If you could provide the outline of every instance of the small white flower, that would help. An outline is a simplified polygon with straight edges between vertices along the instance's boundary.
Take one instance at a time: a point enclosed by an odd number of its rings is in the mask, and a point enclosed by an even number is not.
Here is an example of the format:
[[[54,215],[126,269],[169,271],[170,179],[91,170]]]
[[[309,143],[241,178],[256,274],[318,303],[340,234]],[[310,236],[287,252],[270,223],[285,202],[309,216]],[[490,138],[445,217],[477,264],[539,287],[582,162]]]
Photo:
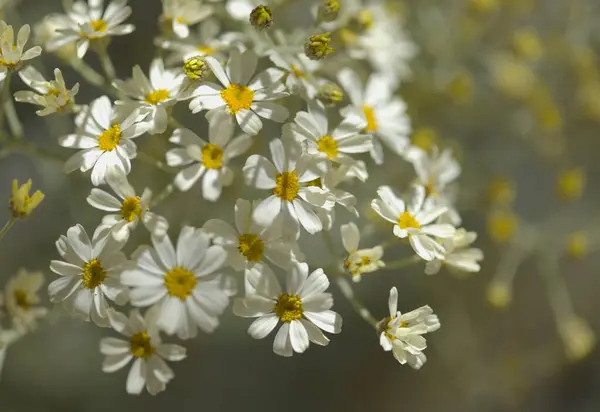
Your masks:
[[[4,80],[10,71],[15,71],[20,69],[24,61],[32,59],[40,55],[42,50],[40,46],[35,46],[25,51],[24,48],[30,36],[30,26],[26,24],[20,28],[17,35],[16,44],[15,43],[13,26],[7,25],[4,21],[0,21],[0,81]]]
[[[289,139],[273,139],[269,145],[273,163],[265,157],[258,155],[253,155],[248,158],[243,169],[247,186],[252,186],[258,189],[268,190],[272,193],[256,207],[253,213],[253,219],[262,225],[268,226],[281,215],[284,231],[294,234],[298,232],[298,224],[302,225],[307,232],[313,234],[322,230],[322,223],[314,209],[331,210],[335,204],[335,199],[333,195],[324,189],[312,184],[316,179],[320,178],[320,173],[314,160],[306,156],[302,156],[302,150],[299,143]]]
[[[287,119],[289,112],[285,107],[271,101],[290,95],[285,90],[285,86],[282,82],[284,74],[280,69],[270,68],[253,77],[258,63],[258,57],[255,52],[249,49],[242,53],[236,48],[232,48],[225,70],[217,60],[210,56],[206,58],[206,62],[221,85],[205,82],[192,93],[194,97],[190,102],[189,108],[194,113],[204,110],[222,111],[235,117],[242,130],[253,137],[262,129],[261,117],[281,123]]]
[[[210,237],[201,230],[186,226],[181,231],[175,249],[168,235],[161,238],[152,237],[153,247],[141,246],[131,255],[137,264],[137,268],[124,271],[121,278],[123,283],[133,288],[130,294],[132,305],[139,307],[157,305],[158,315],[157,323],[160,329],[171,335],[176,333],[180,339],[189,339],[196,336],[198,327],[206,332],[213,332],[219,323],[218,318],[228,306],[230,292],[223,284],[224,278],[217,272],[225,266],[227,259],[227,252],[219,245],[210,246]]]
[[[342,225],[340,229],[342,242],[344,249],[348,252],[348,256],[344,261],[344,269],[351,275],[354,282],[359,282],[363,274],[375,272],[386,265],[381,259],[383,255],[383,248],[379,245],[369,249],[358,249],[360,240],[360,233],[357,226],[352,222],[348,224]]]
[[[258,201],[251,202],[243,199],[238,199],[235,206],[235,228],[220,219],[213,219],[206,222],[203,227],[204,231],[212,236],[215,244],[222,246],[229,253],[228,261],[233,270],[241,270],[265,259],[283,268],[289,267],[291,260],[291,245],[286,242],[282,241],[281,223],[279,219],[275,220],[270,226],[261,225],[253,219],[253,211],[259,203]]]
[[[171,52],[165,59],[165,63],[169,65],[180,64],[189,58],[196,56],[204,57],[212,55],[219,60],[225,57],[220,53],[228,44],[217,37],[220,31],[219,23],[215,20],[209,19],[200,25],[196,33],[191,33],[191,35],[184,39],[172,38],[159,38],[155,43],[160,47]]]
[[[446,251],[445,256],[441,259],[436,259],[426,264],[425,273],[429,275],[437,274],[443,265],[460,272],[479,272],[480,268],[479,261],[483,260],[483,250],[469,247],[476,239],[478,235],[474,232],[468,232],[462,228],[457,230],[453,237],[442,239],[441,244]]]
[[[182,81],[185,76],[182,72],[176,72],[172,70],[166,70],[162,59],[158,58],[151,62],[148,79],[138,64],[134,67],[132,73],[132,78],[127,80],[115,80],[113,86],[127,95],[129,99],[116,101],[115,105],[121,117],[128,117],[134,113],[138,116],[138,120],[149,124],[149,132],[153,134],[164,133],[167,127],[168,119],[167,109],[176,103],[181,86]]]
[[[270,60],[278,67],[284,70],[287,74],[285,83],[289,91],[293,94],[299,95],[308,100],[314,99],[318,91],[316,85],[317,83],[313,73],[323,64],[319,61],[311,60],[303,54],[286,54],[278,52],[273,52],[269,54]]]
[[[50,284],[48,290],[51,302],[64,302],[65,306],[76,316],[87,321],[91,320],[99,326],[108,326],[108,312],[109,306],[107,298],[122,306],[128,299],[128,289],[120,283],[120,274],[128,262],[125,256],[120,250],[123,244],[115,241],[109,234],[108,230],[101,226],[97,228],[91,241],[81,224],[68,229],[66,236],[62,235],[56,243],[57,250],[65,261],[53,260],[50,264],[50,269],[61,277]]]
[[[388,303],[389,311],[390,316],[383,319],[378,325],[378,329],[380,332],[380,344],[385,351],[392,351],[395,358],[400,364],[408,364],[415,369],[420,369],[426,361],[426,356],[422,351],[426,349],[427,345],[425,339],[422,335],[439,329],[440,323],[438,318],[429,306],[424,306],[410,312],[402,314],[397,310],[398,294],[397,290],[394,286],[390,291]]]
[[[276,354],[287,357],[292,356],[293,352],[301,353],[308,349],[310,342],[324,346],[330,341],[320,330],[331,333],[341,333],[342,320],[339,314],[331,310],[333,299],[330,293],[325,293],[329,286],[329,280],[321,268],[308,275],[309,269],[307,264],[299,263],[292,267],[287,279],[285,293],[281,288],[277,279],[269,267],[263,264],[258,264],[246,270],[246,296],[235,300],[233,310],[235,314],[242,317],[257,318],[249,327],[248,332],[254,339],[263,339],[276,327],[279,322],[283,323],[276,334],[273,345],[273,350]]]
[[[213,12],[213,8],[209,5],[202,4],[201,0],[163,0],[163,12],[162,17],[166,22],[170,23],[173,31],[178,38],[187,38],[189,35],[189,27],[198,23],[210,16]]]
[[[56,30],[55,35],[48,40],[45,47],[50,51],[54,51],[70,43],[76,44],[78,58],[82,59],[87,52],[91,42],[104,40],[112,36],[126,35],[134,31],[135,26],[131,24],[122,24],[130,15],[132,11],[131,7],[127,6],[127,0],[112,0],[103,12],[103,0],[88,0],[88,5],[83,1],[76,1],[66,15],[56,15],[50,16],[59,27]]]
[[[377,138],[373,140],[373,147],[371,155],[375,162],[379,164],[383,163],[383,149],[378,139],[382,142],[393,152],[401,155],[409,145],[410,141],[408,137],[411,131],[410,120],[406,113],[406,105],[402,99],[393,95],[394,88],[386,78],[377,74],[371,75],[364,90],[359,77],[352,69],[344,68],[339,73],[338,80],[349,96],[351,104],[341,110],[341,114],[346,117],[357,116],[363,118],[367,125],[365,131]]]
[[[38,292],[43,285],[45,281],[43,273],[39,272],[29,272],[21,268],[16,276],[10,279],[6,286],[3,299],[5,308],[12,321],[13,326],[19,331],[24,332],[34,329],[37,324],[37,320],[46,316],[48,312],[47,308],[39,306],[40,300]]]
[[[57,67],[54,71],[55,80],[47,81],[40,72],[36,70],[33,66],[29,66],[19,72],[19,76],[25,84],[35,91],[18,91],[14,95],[16,101],[38,105],[44,107],[36,112],[37,115],[44,116],[55,113],[63,113],[67,111],[74,102],[74,98],[79,90],[79,83],[77,83],[70,89],[67,88],[61,71]]]
[[[434,236],[443,239],[454,236],[456,228],[449,224],[432,224],[432,222],[445,212],[447,208],[432,206],[425,196],[425,187],[418,185],[414,185],[412,195],[407,207],[405,201],[397,197],[389,186],[381,186],[378,190],[379,199],[374,199],[371,203],[371,207],[383,218],[394,224],[393,234],[400,238],[408,237],[411,245],[416,253],[424,260],[431,261],[436,258],[443,259],[446,249],[430,236]]]
[[[209,142],[204,141],[189,129],[176,129],[169,140],[172,143],[180,145],[182,147],[169,150],[166,154],[167,164],[172,167],[185,166],[177,175],[174,182],[178,189],[182,191],[187,191],[202,177],[202,193],[204,198],[213,202],[218,200],[221,194],[223,186],[228,186],[232,184],[234,176],[233,172],[229,167],[230,160],[244,153],[250,146],[252,142],[248,135],[242,134],[232,139],[235,127],[229,116],[224,113],[215,112],[208,116],[209,120]]]
[[[131,230],[135,229],[139,221],[142,221],[151,234],[158,237],[164,236],[168,229],[168,223],[166,219],[149,211],[149,205],[151,200],[152,194],[151,190],[146,187],[141,196],[137,196],[135,190],[129,183],[126,176],[118,169],[110,169],[106,177],[106,181],[118,198],[103,190],[96,188],[92,188],[90,195],[87,197],[87,201],[91,206],[103,211],[114,212],[119,212],[104,216],[102,224],[110,228],[112,234],[115,240],[125,242],[129,237]]]
[[[103,184],[108,170],[114,167],[129,175],[131,168],[130,160],[136,156],[137,148],[132,139],[144,134],[148,128],[146,124],[134,123],[135,118],[133,116],[126,119],[121,122],[117,122],[116,106],[114,110],[108,97],[103,96],[96,99],[76,116],[75,121],[78,130],[76,134],[71,134],[59,138],[59,144],[64,147],[82,149],[66,161],[65,170],[68,174],[78,168],[82,173],[92,169],[91,178],[92,184],[96,186]]]
[[[161,341],[158,328],[156,326],[155,311],[148,310],[143,318],[136,308],[130,312],[129,318],[121,313],[113,311],[109,314],[111,327],[116,331],[125,336],[127,340],[115,338],[103,338],[100,342],[100,351],[105,357],[102,367],[104,373],[113,373],[123,368],[133,360],[133,363],[127,377],[126,389],[129,394],[140,394],[145,386],[148,391],[152,396],[165,390],[168,382],[174,378],[174,373],[165,361],[177,362],[186,358],[186,349],[176,344],[166,344]]]

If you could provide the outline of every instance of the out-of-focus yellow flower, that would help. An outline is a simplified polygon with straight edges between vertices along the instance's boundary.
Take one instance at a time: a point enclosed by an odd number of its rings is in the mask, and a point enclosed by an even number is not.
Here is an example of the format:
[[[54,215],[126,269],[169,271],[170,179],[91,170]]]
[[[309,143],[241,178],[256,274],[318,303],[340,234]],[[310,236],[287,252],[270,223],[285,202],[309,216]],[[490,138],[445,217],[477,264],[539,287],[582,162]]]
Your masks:
[[[577,167],[563,170],[558,176],[557,183],[557,192],[559,197],[565,201],[579,199],[582,195],[585,188],[586,178],[584,170],[580,168]]]
[[[538,34],[534,29],[526,28],[518,30],[514,33],[512,41],[515,54],[519,57],[533,61],[538,60],[543,54],[543,47]]]
[[[533,70],[526,64],[506,55],[498,55],[491,59],[491,70],[494,86],[502,93],[509,97],[517,99],[524,99],[531,95],[538,81],[537,77]]]
[[[505,243],[512,238],[518,228],[518,217],[513,212],[506,210],[493,211],[488,217],[487,228],[489,236],[495,241],[499,243]]]
[[[578,93],[578,100],[581,107],[584,113],[591,119],[595,121],[600,122],[600,81],[593,81],[591,82],[582,84],[579,88]]]
[[[488,188],[488,199],[489,203],[499,206],[507,206],[511,205],[514,201],[516,197],[516,192],[514,183],[506,178],[501,176],[495,176],[490,182]]]
[[[512,299],[512,295],[511,286],[505,282],[492,282],[488,287],[486,294],[486,298],[491,305],[497,308],[503,308],[507,307],[510,303]]]
[[[581,259],[587,255],[589,248],[589,240],[587,234],[584,232],[576,232],[571,234],[567,237],[566,244],[565,248],[568,256],[573,259]]]
[[[465,70],[462,70],[454,75],[448,84],[446,88],[447,92],[454,102],[461,104],[469,103],[472,99],[473,94],[474,90],[474,84],[471,74]]]
[[[500,4],[499,0],[470,0],[469,5],[471,10],[480,13],[490,13],[494,11],[498,8]]]
[[[18,181],[15,179],[12,186],[12,194],[10,202],[10,207],[14,218],[23,218],[29,216],[44,198],[44,194],[38,190],[31,197],[29,194],[32,184],[31,179],[21,186],[18,185]]]
[[[595,346],[596,340],[595,334],[586,321],[580,318],[573,316],[573,317],[565,321],[559,323],[558,327],[560,335],[565,346],[565,352],[569,360],[573,361],[577,361],[581,360],[589,355]]]
[[[430,151],[434,146],[436,146],[439,139],[438,133],[433,128],[429,127],[423,127],[416,129],[412,136],[411,140],[413,145],[418,147],[426,151]]]

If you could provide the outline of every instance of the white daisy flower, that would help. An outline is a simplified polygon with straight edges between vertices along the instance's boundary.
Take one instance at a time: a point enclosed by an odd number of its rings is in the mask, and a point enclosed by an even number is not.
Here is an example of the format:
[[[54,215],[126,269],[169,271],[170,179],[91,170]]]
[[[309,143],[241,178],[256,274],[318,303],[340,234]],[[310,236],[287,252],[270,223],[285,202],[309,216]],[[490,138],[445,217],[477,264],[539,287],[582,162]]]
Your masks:
[[[354,282],[359,282],[363,274],[375,272],[386,265],[381,259],[383,255],[383,247],[379,245],[369,249],[358,249],[360,240],[360,233],[357,226],[352,222],[341,226],[340,230],[343,247],[348,252],[348,256],[344,261],[344,269],[351,275]]]
[[[213,113],[209,117],[209,142],[204,141],[189,129],[176,129],[169,140],[172,143],[180,145],[182,147],[169,150],[166,154],[167,164],[172,167],[185,166],[175,177],[175,184],[180,191],[187,191],[202,177],[202,193],[204,198],[210,201],[217,201],[221,194],[223,186],[229,186],[233,183],[234,174],[228,165],[231,159],[240,155],[247,151],[252,142],[248,135],[242,134],[232,139],[235,127],[229,116],[223,113]]]
[[[67,309],[74,315],[87,321],[91,320],[99,326],[103,327],[108,326],[108,313],[109,305],[107,298],[119,305],[125,304],[128,299],[128,289],[120,283],[120,273],[129,263],[124,255],[120,250],[123,244],[115,241],[109,234],[108,230],[101,226],[97,228],[91,241],[81,224],[68,229],[66,236],[62,235],[56,243],[57,250],[65,261],[53,260],[50,264],[50,269],[61,277],[50,284],[48,290],[51,302],[63,302]]]
[[[422,351],[426,349],[427,345],[425,339],[422,335],[439,329],[440,323],[438,318],[429,306],[424,306],[410,312],[402,314],[397,310],[398,294],[397,290],[394,286],[390,291],[388,303],[390,316],[383,319],[378,325],[378,329],[380,332],[380,344],[385,351],[392,351],[395,358],[400,364],[408,364],[415,369],[420,369],[426,361],[426,356]]]
[[[92,188],[87,200],[90,205],[100,210],[117,213],[107,214],[102,220],[102,224],[110,229],[112,235],[117,241],[124,242],[128,240],[131,231],[135,229],[139,221],[142,221],[151,234],[158,237],[164,236],[168,229],[168,223],[166,219],[149,211],[149,206],[152,195],[151,189],[146,188],[140,196],[136,196],[136,191],[129,183],[126,176],[118,169],[110,169],[106,177],[106,181],[118,198],[101,189]]]
[[[122,117],[127,117],[134,113],[138,115],[138,120],[149,124],[149,133],[158,134],[166,131],[168,120],[168,108],[176,103],[184,75],[183,73],[165,69],[163,59],[157,58],[151,62],[148,78],[137,64],[133,69],[132,78],[127,80],[115,80],[113,86],[127,95],[129,99],[115,102],[117,109]]]
[[[166,65],[178,65],[192,57],[198,56],[203,57],[212,55],[219,60],[224,59],[221,52],[224,49],[228,46],[227,42],[217,37],[220,31],[220,26],[217,20],[209,19],[201,24],[196,31],[184,39],[172,38],[160,38],[156,40],[156,45],[170,52],[165,58]]]
[[[406,105],[403,100],[393,95],[394,88],[386,78],[376,74],[371,75],[364,90],[359,77],[352,69],[344,68],[339,72],[338,79],[350,98],[352,104],[340,110],[343,117],[357,116],[363,118],[367,125],[365,131],[377,138],[373,140],[373,148],[371,152],[371,156],[377,164],[381,164],[383,160],[383,149],[378,139],[396,154],[402,154],[409,145],[409,135],[411,131],[410,120],[406,113]]]
[[[280,69],[270,68],[253,77],[258,63],[258,58],[254,51],[249,49],[242,53],[237,48],[233,47],[225,70],[217,60],[210,56],[205,61],[221,84],[205,82],[192,93],[194,97],[190,102],[189,108],[194,113],[204,110],[222,111],[235,117],[242,130],[249,135],[254,136],[262,129],[261,117],[281,123],[287,119],[289,112],[285,107],[271,101],[290,95],[285,90],[285,86],[282,81],[285,74]]]
[[[325,109],[320,103],[313,101],[308,104],[308,111],[299,111],[296,115],[293,124],[287,124],[284,133],[290,133],[297,141],[306,143],[306,152],[315,158],[341,164],[352,165],[357,161],[349,155],[368,152],[373,148],[372,135],[361,133],[367,125],[363,118],[356,116],[345,117],[335,129],[329,127],[327,114]]]
[[[281,215],[283,228],[288,233],[297,233],[299,224],[303,226],[306,231],[312,234],[322,231],[322,223],[314,209],[322,208],[328,211],[335,206],[335,197],[326,190],[312,184],[320,176],[320,172],[314,159],[302,155],[302,150],[299,143],[289,139],[273,139],[269,145],[273,163],[265,157],[258,155],[253,155],[248,158],[243,170],[247,186],[252,186],[258,189],[269,190],[272,194],[265,199],[254,209],[253,219],[261,225],[268,226]]]
[[[480,272],[480,266],[479,261],[483,260],[484,257],[482,249],[468,247],[476,240],[477,236],[476,232],[468,232],[462,228],[457,230],[453,237],[442,239],[441,243],[446,252],[442,259],[436,259],[426,264],[425,273],[429,275],[437,274],[443,265],[447,266],[450,270],[454,270],[458,272]]]
[[[211,236],[214,244],[221,245],[228,253],[228,262],[233,269],[238,271],[257,263],[267,260],[282,268],[289,267],[292,257],[290,244],[282,240],[281,223],[279,219],[274,221],[270,226],[261,225],[252,218],[253,210],[258,206],[259,201],[252,202],[242,199],[237,199],[235,207],[235,228],[224,221],[217,219],[207,220],[202,229]]]
[[[133,361],[132,365],[127,378],[126,389],[129,394],[140,394],[145,386],[150,395],[155,395],[166,389],[166,384],[174,378],[174,373],[165,361],[177,362],[186,358],[186,349],[180,345],[162,343],[156,323],[155,311],[149,309],[143,317],[136,308],[130,312],[129,317],[112,310],[110,314],[110,323],[112,328],[127,338],[126,340],[115,338],[103,338],[100,342],[100,352],[105,356],[102,366],[103,373],[112,373],[121,369]]]
[[[110,100],[107,96],[102,96],[93,101],[75,117],[75,123],[78,130],[76,134],[71,134],[59,138],[59,143],[62,147],[82,149],[67,160],[64,168],[67,173],[79,169],[82,173],[92,169],[91,178],[92,184],[96,186],[104,183],[107,172],[110,168],[117,168],[129,175],[131,168],[130,159],[135,158],[137,149],[133,139],[145,133],[149,127],[142,123],[134,123],[134,116],[130,117],[120,122],[117,121],[116,106],[113,110]]]
[[[32,59],[40,55],[42,50],[40,46],[35,46],[25,51],[24,48],[30,36],[30,26],[26,24],[21,27],[18,32],[15,45],[14,31],[12,26],[8,25],[3,21],[0,21],[0,81],[4,80],[10,71],[16,71],[20,69],[24,61]]]
[[[3,303],[7,313],[11,318],[14,329],[15,328],[23,333],[36,327],[38,319],[45,317],[48,313],[48,309],[37,305],[41,304],[38,292],[43,285],[45,281],[43,273],[39,272],[30,272],[21,268],[16,276],[12,278],[8,281],[5,289]]]
[[[138,307],[157,305],[158,315],[157,323],[160,329],[171,335],[176,333],[180,339],[189,339],[196,336],[198,326],[205,332],[213,332],[219,323],[218,318],[228,306],[231,292],[223,286],[224,278],[217,272],[225,266],[227,259],[227,252],[219,245],[210,246],[210,237],[201,230],[186,226],[181,231],[175,249],[168,235],[161,238],[152,237],[153,247],[141,246],[131,255],[137,264],[136,268],[124,272],[121,278],[123,283],[133,288],[130,293],[132,305]]]
[[[400,238],[408,237],[411,245],[416,253],[424,260],[431,261],[437,258],[443,259],[446,251],[432,236],[443,239],[452,237],[455,233],[455,227],[449,224],[436,224],[432,222],[445,212],[447,208],[433,206],[425,196],[425,187],[414,184],[412,196],[407,206],[404,200],[398,198],[389,186],[381,186],[378,190],[379,199],[374,199],[371,203],[371,207],[383,218],[394,223],[393,234]]]
[[[177,37],[182,38],[187,38],[190,33],[189,27],[198,23],[210,16],[213,12],[213,7],[202,3],[201,0],[163,0],[163,13],[161,17],[169,24]]]
[[[303,54],[284,54],[276,51],[269,53],[270,60],[278,67],[284,70],[286,74],[285,79],[285,84],[290,92],[293,94],[302,96],[305,100],[311,100],[315,98],[318,92],[317,85],[318,83],[314,76],[314,72],[321,67],[322,62],[309,59]]]
[[[48,51],[55,51],[70,43],[76,44],[78,58],[82,59],[87,52],[91,42],[103,41],[113,36],[130,34],[136,27],[131,24],[122,24],[130,15],[132,11],[131,7],[127,6],[127,0],[114,0],[109,3],[105,10],[103,10],[104,0],[88,0],[87,5],[83,0],[73,3],[71,9],[67,11],[66,15],[49,15],[58,26],[54,35],[47,42],[45,46]]]
[[[19,91],[14,94],[15,100],[20,102],[33,104],[44,107],[36,112],[37,115],[44,116],[55,113],[63,113],[69,110],[74,102],[74,98],[79,90],[79,83],[76,83],[71,89],[67,89],[62,73],[58,68],[54,69],[55,80],[47,81],[40,72],[36,70],[33,66],[29,66],[19,72],[19,76],[24,83],[35,91]]]
[[[322,332],[341,333],[342,319],[339,314],[331,310],[333,299],[331,293],[325,293],[329,286],[329,280],[321,268],[308,275],[309,269],[307,264],[299,263],[292,267],[287,279],[287,288],[283,292],[277,279],[269,267],[263,264],[258,264],[246,270],[246,296],[235,300],[233,310],[235,314],[242,317],[257,318],[249,327],[248,332],[254,339],[261,339],[267,336],[281,320],[282,324],[275,337],[272,349],[276,354],[287,357],[292,356],[293,352],[301,353],[308,349],[310,342],[324,346],[330,341]]]

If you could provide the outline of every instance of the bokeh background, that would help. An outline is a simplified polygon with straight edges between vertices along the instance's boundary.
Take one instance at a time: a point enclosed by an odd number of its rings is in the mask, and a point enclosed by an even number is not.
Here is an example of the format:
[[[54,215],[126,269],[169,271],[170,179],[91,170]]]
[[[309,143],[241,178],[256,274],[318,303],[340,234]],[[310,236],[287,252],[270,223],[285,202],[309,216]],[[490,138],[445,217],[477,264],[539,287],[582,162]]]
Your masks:
[[[398,365],[391,355],[382,351],[372,328],[357,316],[335,288],[336,309],[344,318],[343,334],[333,337],[328,348],[316,348],[287,360],[272,354],[270,338],[257,342],[245,334],[249,321],[226,314],[216,333],[185,342],[189,358],[173,366],[176,377],[160,396],[129,397],[125,392],[126,369],[111,375],[102,373],[98,340],[113,333],[72,319],[55,307],[45,325],[10,348],[0,381],[0,412],[66,411],[224,411],[372,411],[596,411],[600,406],[600,355],[589,341],[600,329],[596,246],[600,237],[598,174],[600,95],[597,54],[600,6],[595,0],[410,0],[389,2],[390,13],[395,13],[421,51],[411,64],[413,77],[401,85],[400,93],[407,101],[415,131],[413,143],[427,147],[432,143],[453,148],[463,168],[458,205],[466,227],[479,233],[477,244],[486,253],[480,274],[459,277],[445,272],[427,278],[420,267],[379,273],[362,281],[355,290],[376,317],[386,316],[388,288],[398,286],[402,311],[429,303],[440,317],[443,328],[428,336],[427,363],[420,372]],[[65,175],[60,164],[15,153],[0,159],[0,203],[8,203],[12,179],[32,180],[47,195],[41,207],[26,221],[18,223],[0,245],[0,286],[21,267],[44,271],[52,281],[47,262],[57,257],[53,241],[75,222],[92,229],[102,216],[84,201],[90,188],[88,179],[78,173]],[[135,63],[147,69],[155,50],[150,38],[156,34],[160,0],[130,0],[136,32],[114,39],[109,49],[120,78],[128,78]],[[209,204],[193,191],[171,197],[156,210],[169,219],[174,236],[182,223],[199,226],[210,217],[231,218],[231,211]],[[70,117],[38,118],[32,106],[16,105],[28,139],[66,158],[72,152],[58,147],[55,138],[72,130]],[[21,0],[17,9],[6,5],[2,11],[10,24],[38,23],[48,13],[61,11],[60,0]],[[372,169],[372,186],[356,192],[366,207],[380,182],[401,187],[412,178],[410,167],[389,161],[381,170]],[[132,180],[137,186],[148,185],[157,192],[169,182],[169,175],[135,162]],[[589,333],[560,335],[559,328],[576,315],[562,316],[557,297],[570,299],[577,317],[589,325]],[[54,57],[45,53],[35,64],[48,75],[55,66],[63,68],[68,85],[81,79]],[[159,159],[168,146],[166,138],[139,139],[140,149]],[[320,238],[303,245],[315,264],[329,260]],[[513,282],[505,282],[506,262],[515,262],[515,250],[523,255]],[[77,103],[87,103],[102,93],[83,82]],[[186,114],[185,106],[180,115],[186,124],[198,131],[205,127],[203,118]],[[537,234],[534,252],[518,246],[524,232]],[[298,0],[292,22],[308,14],[305,0]],[[227,190],[219,204],[233,204],[240,191]],[[147,242],[146,234],[139,230],[128,246]],[[489,294],[494,279],[500,282],[503,293]],[[566,354],[580,342],[583,349],[574,357]],[[272,137],[267,129],[257,137],[266,141]],[[386,260],[393,260],[397,250],[386,251]],[[16,80],[12,92],[24,87]],[[8,211],[2,211],[0,221],[8,219]]]

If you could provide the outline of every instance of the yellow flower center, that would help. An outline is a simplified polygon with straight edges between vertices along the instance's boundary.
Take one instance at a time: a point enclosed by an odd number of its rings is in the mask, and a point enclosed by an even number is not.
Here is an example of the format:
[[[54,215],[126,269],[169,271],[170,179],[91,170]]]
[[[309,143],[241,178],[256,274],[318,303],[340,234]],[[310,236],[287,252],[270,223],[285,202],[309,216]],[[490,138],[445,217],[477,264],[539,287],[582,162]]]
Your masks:
[[[110,128],[103,131],[98,137],[98,145],[101,150],[106,151],[111,151],[115,149],[119,144],[122,137],[120,126],[117,123]]]
[[[284,172],[276,176],[276,186],[273,190],[273,194],[278,197],[284,200],[289,201],[294,200],[297,196],[300,187],[297,175],[294,171],[289,172]]]
[[[175,267],[164,276],[165,285],[169,294],[184,300],[190,296],[197,283],[197,280],[193,273],[188,270],[181,267]]]
[[[21,308],[25,310],[28,310],[30,306],[30,302],[28,301],[27,294],[24,290],[17,289],[13,291],[13,296],[15,300],[16,305]]]
[[[198,52],[202,54],[203,55],[210,55],[214,54],[215,50],[213,50],[215,49],[205,45],[198,45],[197,48]]]
[[[97,19],[99,20],[92,20],[90,23],[94,31],[99,32],[105,32],[107,28],[107,25],[105,21],[101,19]]]
[[[250,262],[258,262],[262,260],[264,249],[264,242],[257,236],[253,234],[241,234],[238,239],[239,243],[238,248],[239,252]]]
[[[303,308],[300,296],[289,295],[283,292],[278,298],[275,305],[274,311],[281,321],[287,323],[302,318],[303,312]]]
[[[153,91],[146,95],[145,100],[148,104],[156,105],[161,102],[169,98],[170,97],[169,92],[167,89],[158,89]]]
[[[52,88],[48,90],[46,94],[48,96],[53,96],[58,97],[60,95],[60,91],[59,90],[55,88]]]
[[[137,197],[127,197],[123,200],[121,208],[121,215],[123,219],[129,222],[133,222],[136,217],[141,221],[142,215],[142,210],[140,202],[140,198],[136,196]]]
[[[421,227],[418,221],[407,211],[404,211],[398,220],[398,225],[401,229],[405,230],[411,228],[418,229],[422,228]]]
[[[211,143],[207,143],[201,150],[202,158],[202,162],[207,169],[221,169],[222,165],[223,150],[218,146]]]
[[[151,357],[155,350],[151,343],[151,339],[149,335],[146,331],[142,331],[132,335],[130,339],[130,350],[134,357],[147,359]]]
[[[104,269],[101,263],[98,259],[92,259],[83,266],[83,271],[82,276],[83,282],[86,288],[90,289],[94,289],[102,284],[106,278],[107,274]]]
[[[375,115],[374,110],[372,107],[365,105],[362,106],[364,113],[365,117],[367,121],[367,125],[365,129],[368,132],[373,133],[377,131],[377,126],[378,128],[377,121]]]
[[[294,64],[291,65],[291,70],[295,77],[298,78],[304,78],[306,77],[306,73],[303,72],[299,67]]]
[[[326,154],[329,159],[331,159],[337,156],[338,152],[337,142],[330,136],[323,136],[318,140],[317,144],[319,152]]]
[[[230,84],[228,87],[220,92],[222,98],[225,102],[231,114],[234,115],[242,110],[249,110],[253,102],[254,92],[246,86],[234,84]]]

